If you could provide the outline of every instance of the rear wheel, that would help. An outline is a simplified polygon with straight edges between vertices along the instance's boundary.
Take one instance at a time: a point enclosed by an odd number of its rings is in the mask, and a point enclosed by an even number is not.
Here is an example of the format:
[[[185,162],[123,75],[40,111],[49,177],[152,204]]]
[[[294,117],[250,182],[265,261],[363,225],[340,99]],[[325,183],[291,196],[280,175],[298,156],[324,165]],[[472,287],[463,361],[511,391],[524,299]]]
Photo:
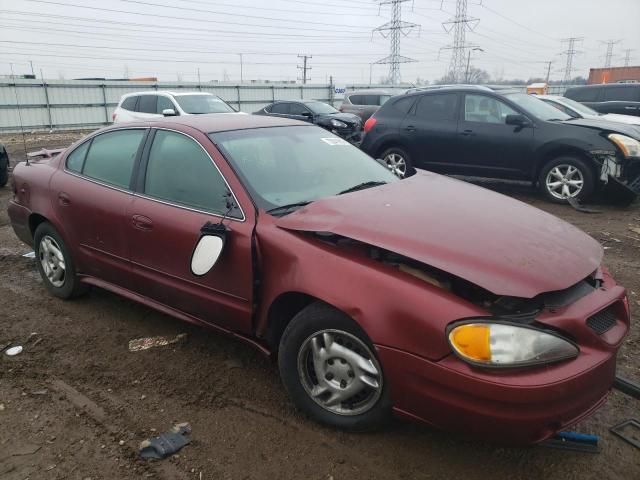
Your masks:
[[[284,385],[296,406],[316,420],[340,428],[357,431],[368,430],[381,426],[390,418],[391,412],[388,390],[381,366],[365,333],[350,317],[330,306],[319,302],[307,307],[294,317],[287,327],[281,339],[279,351],[279,368]]]
[[[575,157],[563,156],[555,159],[547,163],[541,171],[538,180],[540,189],[543,195],[549,200],[555,203],[567,203],[569,199],[583,200],[589,197],[595,188],[595,175],[593,169],[582,160]]]
[[[381,154],[381,158],[392,172],[400,178],[404,178],[411,175],[415,172],[409,155],[404,149],[397,147],[392,147],[387,149]]]
[[[38,270],[48,291],[55,296],[64,299],[69,299],[81,295],[90,288],[86,285],[81,283],[76,274],[74,263],[62,238],[50,223],[44,222],[37,227],[34,236],[34,248],[36,256]]]

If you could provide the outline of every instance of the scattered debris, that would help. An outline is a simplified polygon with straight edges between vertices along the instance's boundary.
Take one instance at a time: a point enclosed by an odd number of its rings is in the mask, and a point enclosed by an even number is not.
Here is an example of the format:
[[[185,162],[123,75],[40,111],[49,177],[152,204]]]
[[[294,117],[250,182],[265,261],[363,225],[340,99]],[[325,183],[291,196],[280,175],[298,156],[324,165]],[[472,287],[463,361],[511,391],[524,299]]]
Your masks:
[[[633,397],[640,400],[640,384],[634,382],[628,379],[616,375],[614,380],[613,387],[618,390],[625,394]]]
[[[43,389],[41,390],[37,390],[32,392],[32,395],[40,396],[41,395],[46,395],[48,394],[48,390],[47,389]]]
[[[640,421],[635,419],[631,419],[623,422],[615,426],[610,429],[611,432],[621,438],[628,443],[635,447],[640,449]]]
[[[23,351],[23,347],[21,346],[13,346],[15,347],[11,347],[5,350],[5,354],[8,356],[15,356],[19,354]]]
[[[185,332],[174,337],[163,336],[151,337],[147,337],[136,339],[129,341],[129,350],[133,352],[145,350],[156,347],[164,346],[175,343],[185,339],[187,335]]]
[[[30,259],[35,259],[35,253],[33,250],[22,255],[22,257]]]
[[[640,227],[630,227],[629,230],[635,233],[640,234]]]
[[[599,453],[600,451],[598,444],[599,437],[595,435],[583,434],[575,432],[560,432],[549,439],[541,443],[539,445],[551,448],[561,449],[589,453]]]
[[[592,209],[583,205],[575,198],[568,198],[567,200],[570,206],[574,208],[575,210],[583,213],[594,214],[598,214],[603,213],[599,210]]]
[[[169,431],[158,436],[143,441],[140,445],[139,454],[141,458],[149,459],[148,458],[162,459],[179,451],[184,446],[191,442],[191,439],[186,436],[191,433],[191,426],[187,423],[180,423],[174,425]]]
[[[0,404],[0,412],[5,410],[5,405],[1,403]]]

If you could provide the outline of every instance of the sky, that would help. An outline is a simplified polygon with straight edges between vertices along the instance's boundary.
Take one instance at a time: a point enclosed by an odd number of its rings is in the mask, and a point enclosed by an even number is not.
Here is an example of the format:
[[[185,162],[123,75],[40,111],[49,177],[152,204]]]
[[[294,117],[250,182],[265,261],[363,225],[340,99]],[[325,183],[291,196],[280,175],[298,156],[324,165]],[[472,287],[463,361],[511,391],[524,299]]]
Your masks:
[[[388,76],[389,66],[374,63],[389,54],[389,40],[372,30],[390,20],[391,7],[372,0],[56,0],[0,0],[0,75],[31,73],[31,61],[34,73],[47,79],[148,77],[169,81],[196,81],[207,82],[212,80],[238,82],[251,80],[291,81],[300,78],[302,61],[297,55],[309,55],[309,83],[325,84],[332,75],[336,85],[376,82]],[[550,78],[560,80],[564,75],[566,58],[560,53],[568,48],[563,38],[578,37],[574,75],[588,76],[589,68],[604,66],[607,41],[619,41],[613,47],[612,66],[624,66],[625,49],[632,49],[630,65],[640,65],[640,0],[468,0],[468,16],[475,19],[466,31],[466,42],[481,50],[472,50],[471,65],[486,70],[493,78],[522,79],[546,76],[547,62],[552,61]],[[417,61],[400,65],[402,82],[414,82],[419,79],[432,81],[443,76],[448,70],[453,39],[442,24],[455,16],[456,0],[410,0],[402,3],[402,20],[419,26],[407,29],[401,39],[401,54]]]

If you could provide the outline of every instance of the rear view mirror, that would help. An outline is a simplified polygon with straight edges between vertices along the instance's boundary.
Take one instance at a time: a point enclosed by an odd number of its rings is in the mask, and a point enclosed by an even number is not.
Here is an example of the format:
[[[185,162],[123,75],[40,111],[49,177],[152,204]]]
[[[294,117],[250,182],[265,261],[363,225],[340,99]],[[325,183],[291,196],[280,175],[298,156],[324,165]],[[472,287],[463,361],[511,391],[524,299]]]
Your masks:
[[[510,125],[512,125],[522,127],[529,126],[530,124],[529,120],[523,115],[519,114],[510,114],[505,117],[505,124]]]
[[[197,276],[203,276],[209,272],[216,264],[224,248],[228,231],[227,227],[220,223],[213,224],[208,222],[201,228],[201,236],[193,252],[191,260],[191,272]]]
[[[168,116],[177,116],[176,110],[168,108],[170,109],[164,109],[162,112],[163,116],[167,117]]]

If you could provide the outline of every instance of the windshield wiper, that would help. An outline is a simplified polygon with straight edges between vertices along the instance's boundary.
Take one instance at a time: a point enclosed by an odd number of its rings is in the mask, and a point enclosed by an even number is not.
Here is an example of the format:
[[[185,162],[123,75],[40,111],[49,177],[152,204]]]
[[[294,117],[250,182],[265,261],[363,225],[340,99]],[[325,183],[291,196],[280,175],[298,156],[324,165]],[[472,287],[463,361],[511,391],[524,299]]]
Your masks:
[[[300,207],[305,206],[313,202],[311,201],[300,201],[302,202],[297,202],[285,205],[280,206],[267,210],[267,213],[276,215],[280,213],[284,215],[291,212],[288,211],[295,209],[296,207]]]
[[[354,186],[340,192],[337,194],[339,195],[348,193],[369,188],[386,184],[388,182],[382,181],[367,181]]]

